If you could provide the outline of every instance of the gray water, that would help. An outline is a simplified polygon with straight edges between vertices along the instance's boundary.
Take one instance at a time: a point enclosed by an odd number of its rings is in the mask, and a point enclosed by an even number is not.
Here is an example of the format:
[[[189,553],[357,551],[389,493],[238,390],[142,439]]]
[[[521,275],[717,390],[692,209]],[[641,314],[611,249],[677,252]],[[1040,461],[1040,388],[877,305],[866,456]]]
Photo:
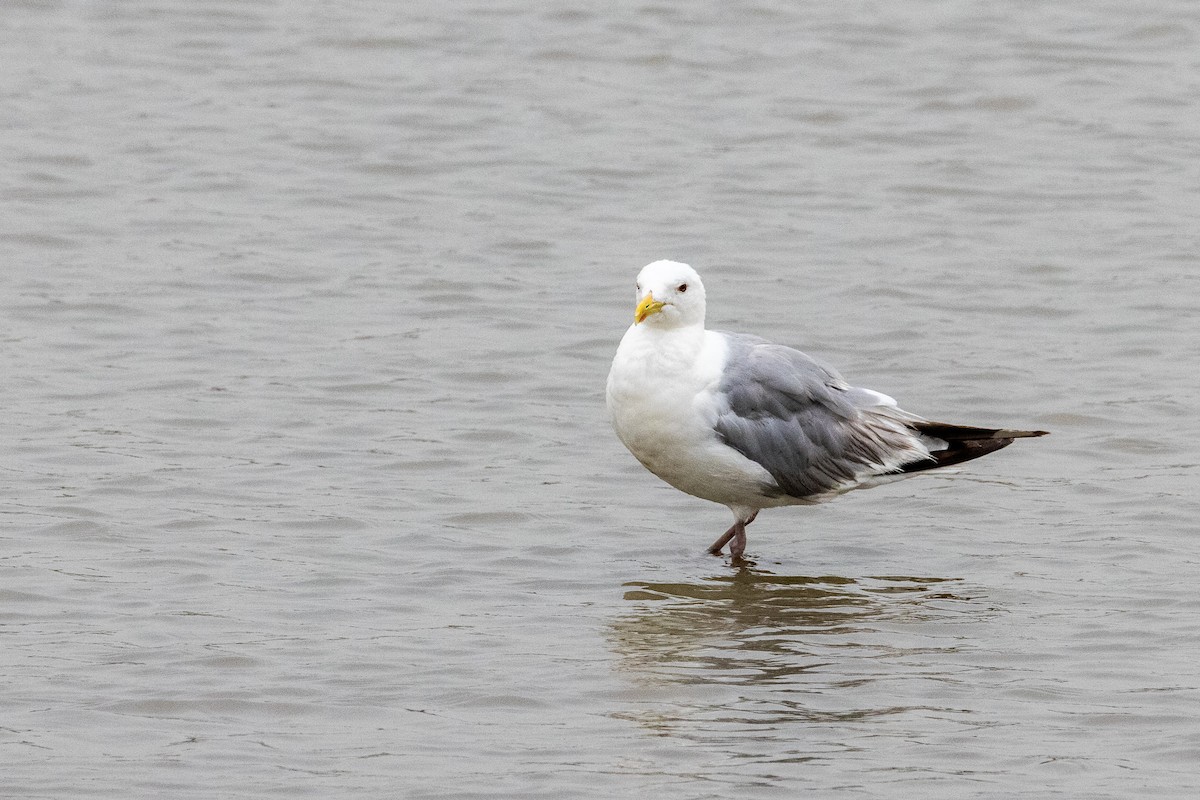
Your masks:
[[[8,0],[0,6],[0,477],[0,796],[8,798],[331,798],[1195,797],[1200,790],[1200,422],[1200,7],[1189,1],[1024,3],[290,2],[286,0]],[[711,324],[795,344],[917,412],[947,421],[1052,430],[950,474],[926,475],[815,507],[765,511],[751,528],[746,569],[702,551],[728,525],[727,510],[677,493],[642,470],[611,435],[602,402],[608,363],[632,312],[635,271],[658,257],[690,261],[707,279]]]

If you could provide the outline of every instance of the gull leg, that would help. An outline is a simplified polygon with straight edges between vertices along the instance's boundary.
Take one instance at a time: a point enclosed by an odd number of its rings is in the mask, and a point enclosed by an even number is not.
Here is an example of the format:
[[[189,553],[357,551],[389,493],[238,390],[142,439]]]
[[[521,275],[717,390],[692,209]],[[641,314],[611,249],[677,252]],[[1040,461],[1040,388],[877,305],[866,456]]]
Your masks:
[[[741,560],[743,554],[745,550],[746,542],[745,523],[739,523],[737,532],[729,544],[730,555],[735,562]]]
[[[738,561],[742,560],[742,554],[746,552],[746,530],[745,523],[738,524],[738,533],[733,535],[733,539],[730,543],[730,555],[732,555],[734,561]]]
[[[736,562],[741,560],[746,546],[746,526],[753,522],[759,512],[755,511],[747,520],[739,522],[736,526],[736,530],[733,539],[729,542],[732,559]]]
[[[756,517],[758,512],[754,511],[746,520],[737,519],[734,524],[717,540],[707,549],[710,554],[718,555],[726,544],[730,543],[730,553],[734,559],[740,559],[745,550],[746,542],[746,534],[745,529]]]
[[[738,521],[731,527],[717,540],[708,548],[708,552],[713,555],[719,555],[724,547],[730,540],[736,537],[740,529],[743,540],[745,536],[744,529],[744,524]]]

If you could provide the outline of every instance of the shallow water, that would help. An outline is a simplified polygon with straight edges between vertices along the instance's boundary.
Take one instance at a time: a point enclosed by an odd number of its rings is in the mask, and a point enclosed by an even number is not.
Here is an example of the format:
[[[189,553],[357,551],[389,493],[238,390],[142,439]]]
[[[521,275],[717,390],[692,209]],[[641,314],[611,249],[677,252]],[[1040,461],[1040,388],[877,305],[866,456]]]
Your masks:
[[[1195,413],[1200,313],[1200,12],[1192,3],[1058,3],[1050,7],[807,4],[337,3],[160,0],[141,4],[21,0],[0,6],[3,175],[0,209],[3,528],[0,534],[0,795],[7,797],[783,797],[1194,797],[1200,786],[1199,426]],[[750,529],[748,568],[702,552],[728,522],[725,509],[680,495],[643,472],[609,432],[602,401],[607,364],[630,317],[636,269],[661,256],[692,262],[707,279],[711,324],[795,344],[932,418],[1053,430],[953,473],[926,475],[815,507],[766,511]]]

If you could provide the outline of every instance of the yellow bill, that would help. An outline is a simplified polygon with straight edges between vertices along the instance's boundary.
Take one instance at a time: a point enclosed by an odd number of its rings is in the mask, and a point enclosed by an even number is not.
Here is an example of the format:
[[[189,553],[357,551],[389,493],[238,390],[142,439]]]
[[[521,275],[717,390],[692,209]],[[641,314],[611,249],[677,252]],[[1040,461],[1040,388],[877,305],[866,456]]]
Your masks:
[[[652,292],[648,292],[641,300],[636,307],[634,316],[636,325],[644,321],[647,317],[660,311],[664,307],[664,303],[654,299]]]

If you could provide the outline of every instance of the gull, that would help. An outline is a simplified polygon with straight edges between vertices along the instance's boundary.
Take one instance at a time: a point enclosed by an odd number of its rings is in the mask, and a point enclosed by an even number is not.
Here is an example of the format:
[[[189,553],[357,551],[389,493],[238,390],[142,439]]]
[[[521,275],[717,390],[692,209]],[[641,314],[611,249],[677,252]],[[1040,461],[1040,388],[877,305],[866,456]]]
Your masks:
[[[877,391],[850,386],[838,372],[797,350],[751,335],[705,330],[706,291],[698,273],[686,264],[664,260],[646,265],[637,276],[634,321],[621,340],[607,380],[606,402],[617,437],[650,472],[687,494],[728,506],[735,523],[707,549],[717,556],[727,543],[732,558],[740,561],[746,546],[746,528],[762,509],[824,502],[852,489],[865,488],[930,469],[966,462],[1008,446],[1017,438],[1044,436],[1046,431],[998,429],[934,422],[900,409],[894,399]]]

